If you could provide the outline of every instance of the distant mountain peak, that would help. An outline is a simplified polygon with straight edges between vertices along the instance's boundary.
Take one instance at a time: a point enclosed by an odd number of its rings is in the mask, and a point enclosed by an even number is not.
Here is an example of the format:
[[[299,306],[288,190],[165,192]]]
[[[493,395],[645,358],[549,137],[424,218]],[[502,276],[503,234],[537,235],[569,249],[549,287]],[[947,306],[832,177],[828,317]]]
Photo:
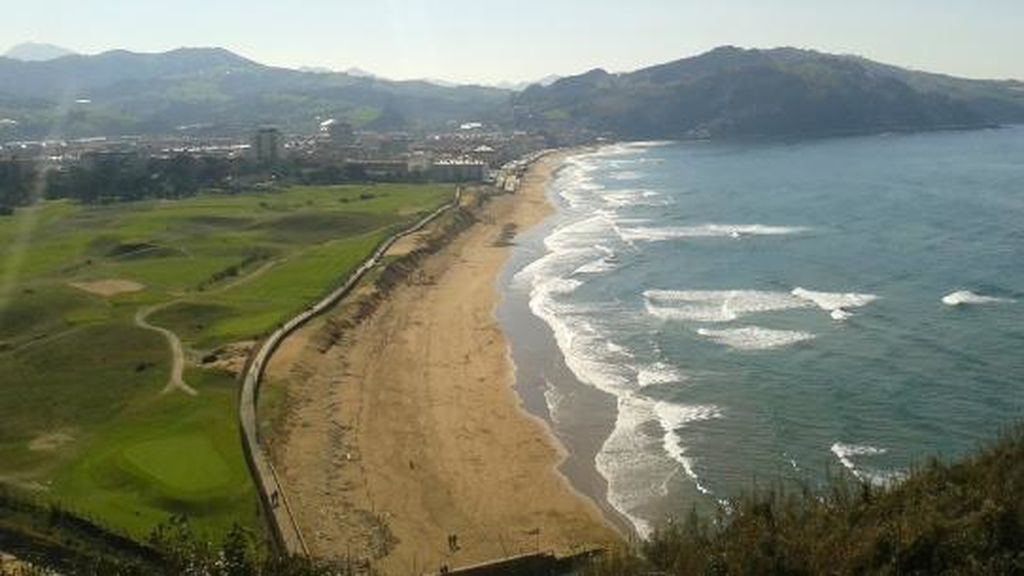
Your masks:
[[[44,43],[27,42],[13,46],[3,55],[8,58],[24,61],[46,61],[77,54],[73,51],[56,45]]]
[[[358,67],[351,67],[344,71],[344,73],[350,76],[358,77],[363,78],[370,78],[375,79],[379,77],[374,73]]]

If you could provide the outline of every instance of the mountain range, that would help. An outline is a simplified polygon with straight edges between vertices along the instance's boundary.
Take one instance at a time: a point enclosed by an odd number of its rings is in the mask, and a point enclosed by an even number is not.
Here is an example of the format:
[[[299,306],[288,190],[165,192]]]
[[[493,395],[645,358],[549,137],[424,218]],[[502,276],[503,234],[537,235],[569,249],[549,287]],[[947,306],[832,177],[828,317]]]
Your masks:
[[[357,71],[297,70],[267,66],[220,48],[185,48],[152,55],[118,50],[90,56],[71,54],[34,62],[0,56],[0,139],[175,133],[244,134],[261,124],[274,124],[291,131],[312,132],[324,118],[341,118],[366,129],[418,131],[481,121],[505,127],[543,131],[559,141],[599,135],[625,139],[821,135],[902,130],[979,127],[1024,121],[1024,83],[1016,81],[972,80],[908,70],[855,57],[788,48],[761,50],[722,47],[698,56],[625,73],[610,73],[601,69],[513,89],[478,86],[441,85],[425,81],[391,81]]]
[[[612,134],[622,138],[677,138],[691,136],[789,136],[980,127],[998,124],[1024,122],[1024,82],[972,80],[903,69],[852,56],[833,55],[790,48],[759,50],[723,47],[701,55],[628,73],[612,74],[600,69],[560,80],[547,87],[533,86],[512,97],[516,123],[521,126],[553,130],[560,128]]]
[[[157,54],[143,54],[118,50],[91,56],[73,55],[42,62],[26,62],[0,57],[0,118],[15,121],[0,138],[78,137],[108,135],[179,133],[183,131],[230,135],[251,131],[258,124],[276,124],[288,130],[311,131],[326,117],[346,118],[359,126],[381,130],[411,129],[462,122],[483,116],[507,103],[507,91],[474,86],[444,87],[424,82],[396,82],[341,73],[303,71],[265,66],[220,48],[185,48]]]

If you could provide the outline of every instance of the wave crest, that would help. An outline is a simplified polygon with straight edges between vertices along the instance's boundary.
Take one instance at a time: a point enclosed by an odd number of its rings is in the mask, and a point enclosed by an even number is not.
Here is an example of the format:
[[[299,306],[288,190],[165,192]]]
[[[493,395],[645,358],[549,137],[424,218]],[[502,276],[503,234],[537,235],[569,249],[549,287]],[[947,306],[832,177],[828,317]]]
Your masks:
[[[739,239],[744,237],[769,236],[783,236],[803,233],[809,230],[803,227],[760,225],[762,224],[744,225],[714,224],[704,224],[693,226],[663,227],[653,227],[645,226],[622,229],[623,239],[629,242],[653,242],[683,239],[718,238],[729,237]]]
[[[806,332],[772,329],[753,326],[717,330],[701,328],[697,333],[718,343],[735,349],[748,351],[757,350],[765,350],[789,346],[814,339],[816,335]]]
[[[780,292],[749,290],[698,290],[684,291],[662,290],[646,290],[644,294],[647,312],[660,319],[715,323],[730,322],[751,314],[809,307],[810,303],[791,294]]]
[[[949,294],[943,297],[942,302],[949,306],[957,306],[975,304],[988,304],[1011,303],[1016,302],[1012,299],[980,295],[968,290],[961,290]]]

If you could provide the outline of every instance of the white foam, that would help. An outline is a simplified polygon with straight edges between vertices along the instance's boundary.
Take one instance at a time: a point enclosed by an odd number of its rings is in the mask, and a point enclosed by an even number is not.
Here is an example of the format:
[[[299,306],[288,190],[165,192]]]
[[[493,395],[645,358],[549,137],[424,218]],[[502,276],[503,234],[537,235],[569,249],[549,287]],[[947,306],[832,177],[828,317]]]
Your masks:
[[[663,448],[670,457],[681,464],[685,472],[702,494],[710,495],[711,491],[702,484],[694,468],[694,459],[686,455],[688,449],[683,445],[679,430],[692,423],[721,418],[722,414],[718,407],[706,405],[684,405],[666,402],[658,402],[654,409],[663,430]]]
[[[887,454],[887,449],[864,445],[848,444],[837,442],[830,447],[832,452],[844,467],[860,480],[877,485],[886,485],[900,480],[906,475],[897,471],[893,472],[871,471],[857,465],[854,459]]]
[[[624,170],[612,173],[608,176],[613,180],[624,181],[637,180],[643,177],[642,173],[635,171]]]
[[[605,188],[594,181],[592,174],[599,166],[589,160],[585,154],[567,159],[562,170],[560,170],[552,183],[553,187],[561,198],[574,208],[581,208],[598,198],[597,193]]]
[[[778,330],[754,326],[716,330],[703,328],[698,330],[698,334],[721,344],[740,350],[765,350],[784,347],[811,340],[816,337],[812,334],[798,331]]]
[[[865,306],[877,300],[878,296],[872,294],[850,293],[832,293],[807,290],[798,286],[791,293],[795,296],[802,299],[810,301],[823,310],[828,311],[861,307]]]
[[[625,357],[631,358],[633,356],[628,349],[623,346],[616,343],[608,339],[605,343],[608,351],[615,354]]]
[[[529,303],[532,312],[550,326],[567,365],[578,379],[611,394],[618,395],[631,389],[632,374],[620,357],[625,355],[616,353],[613,345],[587,317],[587,308],[559,301],[558,296],[567,292],[558,292],[556,288],[568,289],[574,282],[558,277],[535,283]]]
[[[661,290],[648,290],[644,292],[646,308],[651,315],[666,320],[674,320],[715,323],[731,322],[750,314],[760,313],[807,307],[811,305],[808,301],[796,297],[789,293],[751,290],[699,290],[683,291]]]
[[[750,225],[703,224],[694,226],[668,227],[658,227],[644,226],[622,229],[623,238],[628,241],[635,242],[652,242],[682,239],[717,238],[727,237],[736,238],[741,238],[749,236],[781,236],[798,234],[806,232],[808,228],[800,227],[774,226],[756,224]]]
[[[553,421],[557,422],[561,419],[559,415],[566,399],[565,394],[560,391],[549,381],[545,380],[544,398],[550,415]]]
[[[601,327],[592,307],[565,301],[564,295],[579,286],[579,282],[560,275],[566,268],[566,260],[558,261],[558,251],[545,255],[546,264],[533,263],[523,276],[533,284],[529,304],[532,312],[549,325],[567,366],[580,381],[617,397],[618,409],[614,429],[595,457],[595,466],[608,483],[608,502],[633,524],[639,534],[646,536],[651,535],[652,525],[644,515],[652,500],[666,495],[668,482],[681,471],[679,463],[666,453],[666,433],[653,436],[646,430],[659,419],[654,410],[655,401],[637,396],[639,374],[633,367],[635,360],[629,350],[609,338],[608,331]],[[544,395],[554,419],[565,406],[565,398],[550,388]],[[590,249],[597,253],[604,253],[607,246],[596,244]],[[659,377],[666,380],[667,375],[663,373]]]
[[[852,314],[841,308],[836,308],[830,312],[830,316],[833,320],[840,321],[844,321],[850,318]]]
[[[652,404],[627,396],[618,397],[616,422],[613,430],[594,459],[598,471],[608,482],[607,500],[618,511],[628,518],[640,536],[646,538],[653,533],[652,524],[637,513],[637,509],[646,504],[649,498],[658,496],[665,484],[657,478],[668,478],[674,471],[670,463],[659,456],[660,450],[657,441],[639,432],[640,425],[652,418]]]
[[[602,197],[605,202],[609,207],[616,208],[623,208],[633,206],[663,206],[668,203],[661,193],[650,190],[636,189],[634,190],[616,190],[605,193]]]
[[[957,306],[966,305],[987,304],[1014,303],[1013,299],[980,295],[968,290],[960,290],[947,295],[942,298],[942,302],[949,306]]]
[[[637,382],[640,387],[644,387],[685,382],[687,378],[675,367],[663,362],[658,362],[637,370]]]
[[[852,293],[834,293],[813,291],[798,287],[792,291],[792,295],[812,303],[823,310],[829,312],[832,319],[839,321],[847,320],[852,315],[848,309],[864,307],[879,299],[878,296],[872,294]]]
[[[610,270],[612,262],[597,263],[615,252],[605,244],[619,239],[614,223],[607,214],[600,213],[595,215],[570,222],[556,229],[543,240],[548,253],[517,272],[513,279],[516,284],[536,284],[554,276],[569,275],[569,272],[579,270],[583,273],[596,273],[602,271],[601,266]],[[590,268],[579,269],[590,264]]]
[[[581,287],[587,275],[605,272],[618,262],[616,255],[624,248],[620,225],[643,226],[646,221],[630,221],[619,217],[613,209],[631,204],[663,201],[656,192],[644,190],[605,190],[592,178],[597,170],[606,170],[608,159],[625,160],[644,150],[640,147],[626,145],[605,147],[596,155],[575,157],[559,174],[553,189],[570,205],[569,214],[583,215],[557,228],[543,241],[547,253],[517,273],[513,280],[530,286],[529,309],[550,327],[566,365],[579,381],[616,397],[618,409],[613,430],[594,459],[597,470],[608,482],[608,502],[629,519],[641,536],[651,534],[650,514],[657,514],[651,502],[667,494],[669,482],[685,471],[701,489],[690,455],[685,454],[678,435],[681,425],[705,417],[700,406],[690,413],[667,406],[656,409],[657,402],[640,394],[641,385],[684,381],[683,375],[664,364],[639,364],[631,351],[612,340],[608,321],[615,319],[616,310],[575,302],[570,294]],[[544,395],[553,418],[572,403],[550,385]],[[612,170],[629,170],[624,166]]]
[[[618,413],[613,431],[595,458],[596,468],[608,482],[608,502],[628,518],[642,538],[652,534],[652,526],[649,520],[641,516],[641,510],[655,498],[667,496],[669,481],[679,473],[681,467],[702,492],[708,490],[701,483],[694,469],[692,457],[686,455],[677,431],[690,423],[721,416],[714,407],[700,406],[690,407],[658,402],[631,394],[622,394],[617,401]],[[654,422],[658,424],[659,432],[647,431]]]
[[[583,275],[600,274],[609,272],[615,270],[618,266],[615,261],[607,257],[602,257],[585,264],[573,271],[572,275]]]
[[[552,251],[571,249],[582,249],[595,250],[596,245],[605,245],[610,240],[615,240],[619,239],[618,225],[608,213],[598,212],[593,215],[561,226],[546,237],[544,241],[545,247]]]

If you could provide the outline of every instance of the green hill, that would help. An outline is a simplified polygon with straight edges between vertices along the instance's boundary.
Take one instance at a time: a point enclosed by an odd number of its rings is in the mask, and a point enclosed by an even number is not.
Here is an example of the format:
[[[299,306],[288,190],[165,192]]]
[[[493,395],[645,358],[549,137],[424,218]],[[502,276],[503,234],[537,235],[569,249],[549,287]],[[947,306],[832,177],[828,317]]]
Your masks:
[[[313,132],[320,120],[330,117],[345,118],[358,126],[384,130],[406,130],[472,121],[505,105],[509,93],[498,89],[471,86],[445,87],[423,82],[397,82],[338,73],[316,73],[266,66],[219,48],[185,48],[157,54],[141,54],[118,50],[92,56],[73,55],[41,62],[27,62],[0,57],[0,117],[18,122],[2,129],[0,139],[181,133],[185,131],[223,135],[248,133],[257,124],[270,123],[291,129]]]
[[[532,86],[512,99],[516,122],[521,126],[564,133],[600,133],[628,139],[666,139],[725,136],[784,136],[827,135],[900,130],[983,127],[1001,123],[1024,122],[1024,83],[968,80],[946,76],[910,71],[850,56],[839,56],[789,48],[756,51],[725,46],[702,55],[623,74],[612,74],[600,69],[562,79],[546,87]]]
[[[362,128],[381,130],[437,129],[480,120],[503,124],[506,128],[548,131],[560,141],[603,135],[627,139],[668,139],[716,136],[799,136],[951,128],[974,128],[1024,121],[1024,82],[973,80],[907,70],[852,56],[840,56],[789,48],[754,51],[725,46],[704,54],[624,74],[612,74],[600,69],[517,92],[478,86],[450,86],[421,81],[396,82],[358,74],[304,71],[266,66],[219,48],[185,48],[155,55],[113,51],[93,56],[71,55],[34,63],[0,57],[0,120],[0,141],[24,138],[99,136],[178,133],[240,135],[265,122],[308,133],[325,117],[343,118]]]

